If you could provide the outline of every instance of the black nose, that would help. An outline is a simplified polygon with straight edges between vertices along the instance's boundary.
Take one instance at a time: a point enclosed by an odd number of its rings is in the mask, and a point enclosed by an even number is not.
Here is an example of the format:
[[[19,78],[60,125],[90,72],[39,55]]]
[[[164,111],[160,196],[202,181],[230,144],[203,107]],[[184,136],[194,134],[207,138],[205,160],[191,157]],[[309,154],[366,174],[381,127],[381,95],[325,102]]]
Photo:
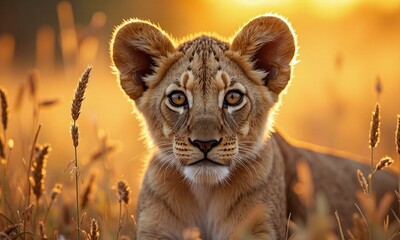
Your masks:
[[[207,141],[197,140],[191,141],[193,140],[189,139],[189,142],[194,146],[200,149],[204,154],[208,153],[211,149],[218,145],[221,141],[222,140],[211,140]]]

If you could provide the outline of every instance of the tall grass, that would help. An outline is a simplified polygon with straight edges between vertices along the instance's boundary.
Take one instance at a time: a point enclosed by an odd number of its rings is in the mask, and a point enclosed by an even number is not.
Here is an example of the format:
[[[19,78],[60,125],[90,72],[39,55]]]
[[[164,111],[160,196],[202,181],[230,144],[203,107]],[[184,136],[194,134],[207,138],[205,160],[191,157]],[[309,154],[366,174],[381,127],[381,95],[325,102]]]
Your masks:
[[[81,231],[80,227],[79,194],[79,168],[78,159],[77,148],[79,144],[79,129],[77,124],[77,120],[79,119],[82,104],[84,99],[84,95],[87,87],[91,72],[92,68],[88,67],[82,76],[75,91],[75,95],[72,102],[71,113],[73,123],[71,126],[71,134],[74,150],[74,156],[72,172],[75,176],[75,189],[76,213],[77,235],[77,239],[79,240],[80,236],[80,231]]]

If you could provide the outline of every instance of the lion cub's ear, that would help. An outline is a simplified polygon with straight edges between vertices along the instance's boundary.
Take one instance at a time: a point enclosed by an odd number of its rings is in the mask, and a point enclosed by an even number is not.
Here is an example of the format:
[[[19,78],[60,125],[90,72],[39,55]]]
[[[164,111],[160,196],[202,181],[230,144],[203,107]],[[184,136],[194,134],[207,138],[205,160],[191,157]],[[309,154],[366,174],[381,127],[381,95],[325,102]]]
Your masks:
[[[148,22],[137,20],[131,20],[119,26],[114,32],[111,44],[111,53],[114,66],[119,70],[121,86],[129,97],[134,100],[141,96],[148,87],[150,83],[147,83],[143,78],[152,74],[155,67],[159,66],[163,58],[167,57],[168,53],[174,52],[175,49],[170,39],[162,30]]]
[[[295,36],[289,24],[281,17],[273,15],[266,15],[255,18],[248,23],[237,33],[232,42],[230,49],[231,51],[236,52],[247,61],[251,61],[253,69],[262,71],[267,73],[263,79],[264,84],[272,91],[278,95],[286,86],[291,76],[291,63],[296,51],[296,45]]]

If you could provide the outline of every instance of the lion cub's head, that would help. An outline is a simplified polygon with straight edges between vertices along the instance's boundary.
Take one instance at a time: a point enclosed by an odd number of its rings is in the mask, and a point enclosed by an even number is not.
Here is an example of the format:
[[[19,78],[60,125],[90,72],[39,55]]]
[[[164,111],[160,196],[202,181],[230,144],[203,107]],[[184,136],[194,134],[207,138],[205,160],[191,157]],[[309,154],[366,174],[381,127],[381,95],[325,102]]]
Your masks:
[[[259,156],[268,123],[271,110],[279,100],[279,95],[287,85],[291,75],[291,63],[296,51],[294,34],[287,22],[278,16],[267,15],[255,18],[248,23],[228,42],[209,36],[201,36],[193,38],[178,45],[162,30],[149,22],[138,20],[132,20],[125,22],[117,28],[113,36],[111,48],[113,63],[118,70],[121,87],[135,103],[137,108],[144,116],[148,129],[155,144],[159,149],[158,159],[163,162],[159,166],[174,166],[192,183],[216,184],[227,179],[231,171],[236,167],[251,165],[251,161]]]

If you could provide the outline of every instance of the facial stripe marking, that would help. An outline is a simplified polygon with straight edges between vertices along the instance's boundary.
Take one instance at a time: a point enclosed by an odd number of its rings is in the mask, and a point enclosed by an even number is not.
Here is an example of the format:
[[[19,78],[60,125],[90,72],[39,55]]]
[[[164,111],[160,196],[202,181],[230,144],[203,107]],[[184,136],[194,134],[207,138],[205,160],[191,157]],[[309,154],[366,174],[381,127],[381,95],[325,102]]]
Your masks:
[[[180,80],[181,87],[182,85],[184,89],[185,87],[186,89],[186,85],[190,77],[188,72],[184,72],[181,77]]]
[[[245,123],[240,130],[240,133],[244,136],[242,137],[246,137],[248,135],[250,128],[249,122],[248,121],[246,122]]]
[[[194,86],[194,76],[192,72],[193,71],[189,71],[187,72],[188,74],[188,80],[187,80],[185,88],[189,90],[192,90]]]
[[[185,93],[186,94],[189,107],[190,108],[192,108],[193,104],[193,96],[191,92],[192,91],[186,90]]]
[[[172,131],[164,122],[163,125],[163,130],[162,128],[164,136],[168,138],[171,134],[172,132]]]
[[[245,93],[247,92],[245,87],[240,83],[237,82],[233,84],[229,89],[230,90],[236,89],[240,90],[243,94],[247,94]]]
[[[225,92],[223,88],[220,92],[219,90],[218,99],[218,105],[220,109],[221,107],[222,109],[224,100],[225,96]]]
[[[216,75],[215,78],[217,85],[218,90],[220,91],[227,88],[230,84],[230,78],[228,74],[226,72],[219,70]]]
[[[167,87],[165,91],[165,95],[169,95],[171,93],[176,90],[180,90],[180,88],[177,84],[173,83],[171,84]]]

